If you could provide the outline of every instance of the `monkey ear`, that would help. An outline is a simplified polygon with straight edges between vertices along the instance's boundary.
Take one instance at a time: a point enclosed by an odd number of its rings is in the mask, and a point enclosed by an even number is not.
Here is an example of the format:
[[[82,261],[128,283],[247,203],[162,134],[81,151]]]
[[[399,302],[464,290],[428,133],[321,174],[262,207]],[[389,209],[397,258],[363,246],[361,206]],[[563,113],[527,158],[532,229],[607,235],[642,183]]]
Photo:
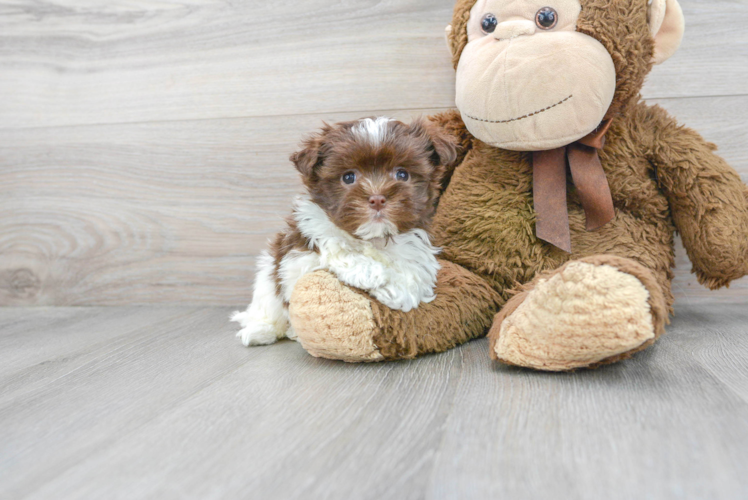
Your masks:
[[[682,10],[677,0],[649,0],[649,8],[648,15],[650,30],[655,42],[654,60],[654,64],[659,64],[665,61],[673,55],[679,47],[684,34],[685,22]]]
[[[451,24],[445,28],[445,38],[447,46],[448,49],[451,57],[455,57],[454,56],[452,35],[453,29]]]

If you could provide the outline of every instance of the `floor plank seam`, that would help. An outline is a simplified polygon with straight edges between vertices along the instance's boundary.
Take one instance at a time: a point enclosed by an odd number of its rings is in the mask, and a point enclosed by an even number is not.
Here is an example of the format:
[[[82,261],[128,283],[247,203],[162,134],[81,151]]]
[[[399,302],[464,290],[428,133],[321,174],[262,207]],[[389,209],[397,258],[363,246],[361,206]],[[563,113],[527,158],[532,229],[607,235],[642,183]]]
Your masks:
[[[452,394],[452,398],[441,429],[441,435],[439,440],[439,444],[434,451],[434,455],[433,460],[426,485],[426,490],[422,497],[425,500],[433,498],[433,486],[436,482],[435,479],[438,469],[437,465],[442,451],[445,446],[445,441],[447,437],[447,429],[449,422],[453,416],[458,396],[457,392],[464,377],[465,369],[465,363],[464,354],[465,346],[461,346],[456,348],[459,353],[460,367],[459,376],[456,381],[455,390]],[[481,339],[473,339],[467,343],[475,342]]]

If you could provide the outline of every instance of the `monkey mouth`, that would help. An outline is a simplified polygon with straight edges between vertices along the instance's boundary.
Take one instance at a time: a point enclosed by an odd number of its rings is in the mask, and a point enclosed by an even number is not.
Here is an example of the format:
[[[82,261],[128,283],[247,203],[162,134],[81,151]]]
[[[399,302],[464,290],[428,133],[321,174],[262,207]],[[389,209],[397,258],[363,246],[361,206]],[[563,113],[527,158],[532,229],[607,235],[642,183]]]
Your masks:
[[[542,113],[561,105],[572,98],[574,95],[570,95],[565,98],[554,104],[547,107],[522,116],[510,119],[502,120],[493,120],[483,119],[471,116],[466,114],[465,116],[470,119],[476,121],[487,123],[498,124],[502,124],[514,122],[522,120]]]

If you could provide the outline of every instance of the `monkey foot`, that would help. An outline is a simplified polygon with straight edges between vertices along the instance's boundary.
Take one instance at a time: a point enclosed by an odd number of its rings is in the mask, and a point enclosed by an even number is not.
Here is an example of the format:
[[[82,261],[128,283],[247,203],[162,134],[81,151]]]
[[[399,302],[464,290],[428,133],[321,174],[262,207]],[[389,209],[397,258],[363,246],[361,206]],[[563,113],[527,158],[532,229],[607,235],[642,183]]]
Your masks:
[[[612,256],[596,256],[569,263],[552,273],[538,277],[508,302],[497,316],[489,334],[492,358],[508,364],[549,371],[562,371],[595,366],[620,360],[651,345],[663,331],[667,315],[665,302],[660,288],[650,271],[631,260]]]
[[[314,356],[351,362],[365,362],[382,361],[384,358],[374,343],[373,338],[377,330],[370,301],[366,297],[355,292],[343,284],[333,275],[325,271],[316,271],[301,278],[296,284],[290,301],[289,310],[292,327],[304,349]]]

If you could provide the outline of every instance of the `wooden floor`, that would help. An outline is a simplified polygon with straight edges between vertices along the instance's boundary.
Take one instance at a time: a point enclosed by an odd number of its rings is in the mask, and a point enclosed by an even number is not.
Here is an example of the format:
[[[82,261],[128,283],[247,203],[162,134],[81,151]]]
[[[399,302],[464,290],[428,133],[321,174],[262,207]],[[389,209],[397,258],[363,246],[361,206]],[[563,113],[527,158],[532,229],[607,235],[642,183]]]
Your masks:
[[[679,308],[669,332],[655,347],[626,362],[596,370],[565,374],[544,374],[497,366],[488,361],[487,340],[477,340],[453,351],[408,362],[352,365],[313,358],[291,341],[260,348],[244,348],[233,336],[234,328],[225,321],[231,309],[210,307],[22,308],[0,309],[0,499],[168,499],[172,498],[331,499],[737,499],[748,499],[748,309],[743,305],[691,305]]]

